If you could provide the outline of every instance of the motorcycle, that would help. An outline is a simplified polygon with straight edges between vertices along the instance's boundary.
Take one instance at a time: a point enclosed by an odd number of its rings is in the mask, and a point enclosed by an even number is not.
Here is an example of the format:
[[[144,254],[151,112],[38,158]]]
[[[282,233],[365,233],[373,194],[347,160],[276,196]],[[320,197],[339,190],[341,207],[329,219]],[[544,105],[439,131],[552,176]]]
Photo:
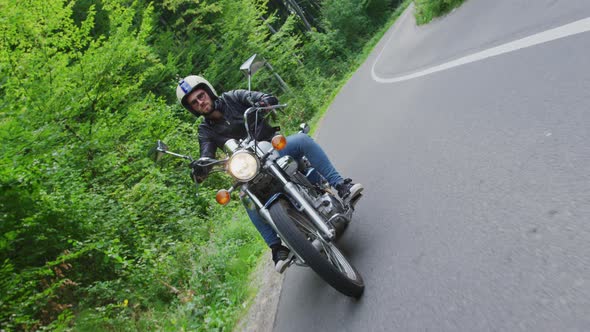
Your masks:
[[[228,189],[220,189],[216,195],[216,201],[223,206],[230,201],[232,192],[239,190],[240,196],[250,201],[262,217],[279,235],[284,245],[290,249],[290,254],[282,271],[292,265],[309,267],[334,288],[347,296],[360,297],[364,290],[364,283],[360,274],[335,244],[350,222],[354,209],[355,202],[349,203],[340,199],[327,182],[305,160],[297,161],[289,155],[281,157],[278,152],[286,146],[286,137],[280,134],[273,137],[271,142],[255,140],[252,133],[256,131],[256,127],[250,132],[248,117],[265,113],[270,113],[287,105],[262,106],[249,107],[244,114],[247,137],[240,140],[231,139],[226,142],[224,147],[227,157],[220,160],[208,158],[195,161],[192,157],[169,151],[165,143],[158,141],[154,150],[156,153],[155,160],[166,154],[185,159],[198,166],[208,168],[211,172],[225,172],[231,176],[236,183]],[[302,132],[307,133],[309,126],[302,125]]]

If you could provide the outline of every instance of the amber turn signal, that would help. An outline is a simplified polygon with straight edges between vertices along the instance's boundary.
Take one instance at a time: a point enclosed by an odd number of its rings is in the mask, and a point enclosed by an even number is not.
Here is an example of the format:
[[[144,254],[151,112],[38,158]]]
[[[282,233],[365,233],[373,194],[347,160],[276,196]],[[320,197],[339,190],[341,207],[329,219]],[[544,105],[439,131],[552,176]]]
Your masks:
[[[285,136],[281,135],[277,135],[273,137],[271,143],[275,150],[279,151],[285,148],[287,144],[287,142]]]
[[[218,203],[222,205],[226,205],[230,200],[230,194],[228,190],[222,189],[218,191],[216,195],[216,200]]]

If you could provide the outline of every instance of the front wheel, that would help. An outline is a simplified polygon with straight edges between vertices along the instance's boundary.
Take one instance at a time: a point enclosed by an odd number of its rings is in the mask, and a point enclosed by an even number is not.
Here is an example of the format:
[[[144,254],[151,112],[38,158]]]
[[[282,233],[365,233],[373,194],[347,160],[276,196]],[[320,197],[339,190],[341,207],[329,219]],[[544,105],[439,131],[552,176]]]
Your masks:
[[[282,198],[273,203],[269,210],[272,218],[277,228],[283,239],[305,262],[310,267],[323,279],[338,291],[348,296],[360,298],[364,290],[364,283],[361,276],[334,244],[324,241],[321,237],[319,233],[311,223],[306,215],[298,211],[292,206],[288,200]]]

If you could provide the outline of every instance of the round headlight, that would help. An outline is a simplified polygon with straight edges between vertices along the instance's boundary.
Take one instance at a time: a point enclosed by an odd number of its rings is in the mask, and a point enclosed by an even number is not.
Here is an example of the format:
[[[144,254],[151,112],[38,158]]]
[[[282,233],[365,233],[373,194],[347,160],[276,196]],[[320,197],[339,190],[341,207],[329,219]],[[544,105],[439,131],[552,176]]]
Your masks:
[[[258,159],[250,153],[245,151],[241,151],[234,154],[230,159],[228,163],[228,172],[239,181],[248,181],[254,178],[257,174],[260,168]]]

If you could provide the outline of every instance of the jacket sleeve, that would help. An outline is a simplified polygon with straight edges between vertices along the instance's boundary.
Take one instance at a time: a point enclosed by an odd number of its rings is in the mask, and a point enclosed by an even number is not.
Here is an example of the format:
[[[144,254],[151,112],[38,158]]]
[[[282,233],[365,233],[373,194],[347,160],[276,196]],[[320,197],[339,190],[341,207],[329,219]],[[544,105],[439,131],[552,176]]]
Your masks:
[[[198,133],[198,138],[200,149],[200,157],[202,158],[204,157],[215,158],[217,147],[213,138],[208,128],[200,127]]]
[[[274,105],[278,104],[278,99],[273,95],[260,92],[256,91],[238,90],[234,90],[235,96],[239,103],[247,107],[251,107],[256,103],[262,101],[269,105]]]

